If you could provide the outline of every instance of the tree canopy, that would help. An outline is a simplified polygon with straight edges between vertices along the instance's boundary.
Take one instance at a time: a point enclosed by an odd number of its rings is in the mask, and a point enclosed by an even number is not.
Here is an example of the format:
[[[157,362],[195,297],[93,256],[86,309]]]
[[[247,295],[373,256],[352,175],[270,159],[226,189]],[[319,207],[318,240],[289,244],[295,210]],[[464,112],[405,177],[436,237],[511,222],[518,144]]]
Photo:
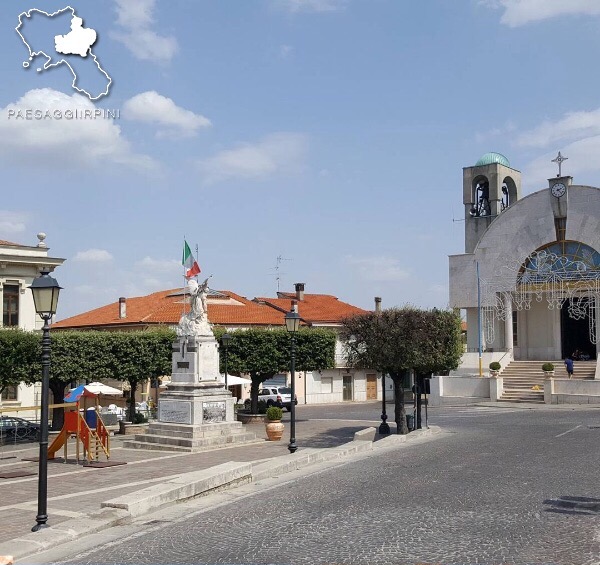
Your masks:
[[[259,387],[261,383],[279,373],[284,373],[290,371],[290,334],[283,328],[270,329],[266,328],[254,328],[228,332],[231,337],[227,351],[227,369],[230,374],[249,374],[252,380],[251,391],[251,410],[256,413]],[[334,366],[336,335],[332,330],[317,328],[302,328],[296,333],[295,366],[297,371],[309,371],[326,369]],[[225,330],[217,327],[214,334],[219,341]],[[224,372],[224,354],[220,354],[221,371]]]
[[[396,406],[396,422],[399,430],[402,434],[407,432],[404,410],[404,390],[402,381],[407,372],[411,370],[422,373],[444,372],[458,367],[462,353],[460,317],[455,311],[434,309],[428,310],[408,307],[387,309],[380,312],[372,312],[344,319],[341,336],[344,342],[349,364],[358,368],[374,368],[384,374],[389,374],[394,383]]]
[[[41,348],[39,336],[30,332],[25,332],[19,329],[2,329],[0,333],[0,395],[8,386],[18,386],[21,382],[32,384],[39,380],[41,368],[40,360]]]
[[[175,332],[167,328],[141,332],[51,331],[50,387],[55,403],[62,403],[67,384],[111,378],[129,382],[132,390],[131,397],[134,408],[134,395],[137,384],[149,378],[153,378],[171,373],[171,345],[175,338]],[[41,339],[39,333],[0,329],[0,388],[21,382],[33,383],[41,379]],[[62,426],[62,409],[53,409],[53,429]]]

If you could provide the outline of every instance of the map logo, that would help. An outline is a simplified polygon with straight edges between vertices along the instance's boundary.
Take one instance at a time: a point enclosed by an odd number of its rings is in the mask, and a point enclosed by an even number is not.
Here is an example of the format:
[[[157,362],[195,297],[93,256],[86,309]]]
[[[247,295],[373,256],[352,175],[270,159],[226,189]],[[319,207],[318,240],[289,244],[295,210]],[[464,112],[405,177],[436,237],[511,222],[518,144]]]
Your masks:
[[[29,59],[22,64],[25,69],[29,68],[33,60],[38,56],[46,58],[43,67],[37,69],[38,72],[43,72],[65,64],[73,75],[72,88],[78,92],[87,96],[90,100],[95,101],[109,94],[113,80],[102,67],[92,48],[99,37],[95,29],[84,27],[84,22],[82,18],[78,17],[74,8],[68,6],[51,14],[35,8],[20,14],[18,18],[18,24],[15,29],[29,51]],[[58,27],[56,35],[48,34],[47,25],[55,21]],[[70,31],[66,30],[64,15],[71,12]],[[34,35],[43,45],[38,45],[32,38]]]

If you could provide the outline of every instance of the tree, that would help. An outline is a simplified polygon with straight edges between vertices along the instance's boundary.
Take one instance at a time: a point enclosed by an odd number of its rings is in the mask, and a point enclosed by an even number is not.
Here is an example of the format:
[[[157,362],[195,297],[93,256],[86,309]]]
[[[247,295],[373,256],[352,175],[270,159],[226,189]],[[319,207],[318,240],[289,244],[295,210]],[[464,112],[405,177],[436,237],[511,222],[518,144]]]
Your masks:
[[[52,392],[55,405],[62,403],[65,395],[67,386],[74,386],[79,382],[90,382],[113,377],[106,357],[110,336],[107,332],[82,331],[58,331],[51,333],[52,342],[49,386]],[[52,430],[61,430],[64,420],[64,408],[54,408],[52,415]]]
[[[18,386],[21,382],[32,384],[39,380],[41,371],[40,357],[41,351],[39,336],[30,332],[25,332],[19,329],[2,329],[0,333],[0,396],[8,386]]]
[[[408,434],[404,405],[404,381],[411,370],[423,373],[452,370],[457,367],[462,353],[460,325],[460,317],[454,311],[426,310],[411,307],[388,309],[350,317],[343,320],[342,336],[350,365],[359,368],[374,368],[384,375],[389,374],[394,384],[395,418],[398,434]]]
[[[233,374],[249,374],[251,379],[251,413],[257,413],[259,388],[261,383],[279,373],[286,373],[290,368],[290,334],[283,328],[272,329],[264,328],[255,328],[230,332],[231,339],[227,351],[228,371]],[[336,334],[332,330],[303,328],[296,335],[296,370],[303,371],[321,370],[334,367]],[[215,335],[218,341],[225,332],[223,328],[216,328]],[[223,355],[220,355],[221,371],[224,371]]]
[[[129,381],[131,388],[130,419],[135,415],[135,391],[138,384],[150,378],[156,378],[171,372],[171,346],[176,336],[173,330],[160,329],[141,332],[59,331],[51,332],[52,347],[51,352],[49,385],[55,404],[62,404],[67,385],[110,378]],[[0,393],[6,386],[17,385],[21,382],[33,384],[41,379],[41,338],[39,332],[27,332],[12,330],[0,330]],[[64,408],[54,408],[52,416],[52,430],[61,429],[64,419]]]
[[[160,329],[138,332],[113,332],[109,334],[110,345],[105,352],[106,358],[113,378],[124,381],[128,381],[130,385],[129,412],[129,418],[133,423],[135,415],[135,394],[138,384],[147,380],[171,373],[172,344],[176,336],[174,330]]]

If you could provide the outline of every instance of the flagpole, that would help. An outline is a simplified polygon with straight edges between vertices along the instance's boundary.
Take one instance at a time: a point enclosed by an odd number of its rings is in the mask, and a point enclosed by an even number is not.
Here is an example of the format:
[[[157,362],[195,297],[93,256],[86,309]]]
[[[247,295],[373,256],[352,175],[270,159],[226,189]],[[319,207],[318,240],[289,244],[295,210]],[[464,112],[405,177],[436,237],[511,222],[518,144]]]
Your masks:
[[[184,278],[183,285],[183,289],[182,312],[182,316],[184,316],[186,312],[185,309],[185,296],[186,284],[186,280],[185,273],[186,275],[185,259],[185,255],[186,237],[184,233],[184,244],[182,254],[182,258],[183,280]]]
[[[196,242],[195,249],[196,251],[195,260],[198,261],[199,253],[199,248],[197,243]],[[198,274],[196,274],[195,277],[196,281],[198,281]]]

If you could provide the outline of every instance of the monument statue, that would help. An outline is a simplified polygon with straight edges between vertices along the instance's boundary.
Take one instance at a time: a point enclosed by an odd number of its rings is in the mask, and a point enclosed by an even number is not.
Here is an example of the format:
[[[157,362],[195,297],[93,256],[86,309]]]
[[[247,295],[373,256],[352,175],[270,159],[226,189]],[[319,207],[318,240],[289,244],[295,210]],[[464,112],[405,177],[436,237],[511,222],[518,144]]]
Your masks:
[[[210,276],[201,284],[197,284],[199,283],[191,278],[188,282],[188,289],[190,297],[191,309],[189,313],[183,315],[180,320],[177,330],[177,336],[182,337],[213,334],[207,315],[207,303],[208,283]]]

